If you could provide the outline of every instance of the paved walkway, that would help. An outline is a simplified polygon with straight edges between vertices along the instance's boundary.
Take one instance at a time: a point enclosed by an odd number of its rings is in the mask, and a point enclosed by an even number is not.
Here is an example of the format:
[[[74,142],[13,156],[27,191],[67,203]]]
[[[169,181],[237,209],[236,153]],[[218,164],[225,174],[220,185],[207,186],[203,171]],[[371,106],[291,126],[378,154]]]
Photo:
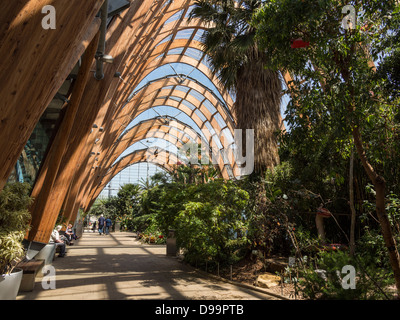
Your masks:
[[[106,236],[101,236],[96,233],[84,233],[82,238],[75,242],[75,246],[69,246],[67,256],[63,258],[56,258],[53,263],[56,271],[56,289],[43,290],[41,277],[37,277],[34,291],[20,294],[16,300],[126,300],[130,299],[145,300],[276,300],[276,298],[259,292],[207,277],[180,262],[176,258],[166,256],[166,247],[158,245],[145,245],[138,242],[132,233],[119,232]]]

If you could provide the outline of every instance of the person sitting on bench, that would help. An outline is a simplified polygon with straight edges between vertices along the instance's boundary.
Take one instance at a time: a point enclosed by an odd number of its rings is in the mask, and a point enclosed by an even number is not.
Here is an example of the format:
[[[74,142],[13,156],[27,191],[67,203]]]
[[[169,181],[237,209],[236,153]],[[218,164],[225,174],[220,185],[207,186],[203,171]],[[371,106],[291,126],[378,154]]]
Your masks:
[[[60,247],[60,255],[59,253],[58,257],[64,257],[66,252],[66,246],[64,241],[60,239],[60,236],[59,232],[62,228],[62,226],[58,225],[53,231],[50,237],[50,243],[55,243],[57,247]]]
[[[68,242],[69,245],[73,245],[72,239],[73,240],[77,240],[77,238],[73,231],[72,226],[72,224],[68,224],[68,225],[64,234],[65,237],[67,238]]]

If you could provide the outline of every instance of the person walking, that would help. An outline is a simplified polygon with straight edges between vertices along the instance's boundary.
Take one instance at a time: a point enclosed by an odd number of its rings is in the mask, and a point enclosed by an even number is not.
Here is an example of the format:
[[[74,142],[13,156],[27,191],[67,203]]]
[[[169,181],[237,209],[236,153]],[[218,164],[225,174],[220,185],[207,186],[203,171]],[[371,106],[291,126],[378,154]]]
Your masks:
[[[98,229],[99,235],[104,234],[104,231],[105,219],[102,213],[100,217],[98,220],[99,226],[98,224]]]
[[[110,218],[107,218],[105,221],[105,234],[108,235],[109,235],[109,232],[112,225],[112,222]]]
[[[93,224],[92,229],[93,234],[96,230],[97,222],[96,220]]]

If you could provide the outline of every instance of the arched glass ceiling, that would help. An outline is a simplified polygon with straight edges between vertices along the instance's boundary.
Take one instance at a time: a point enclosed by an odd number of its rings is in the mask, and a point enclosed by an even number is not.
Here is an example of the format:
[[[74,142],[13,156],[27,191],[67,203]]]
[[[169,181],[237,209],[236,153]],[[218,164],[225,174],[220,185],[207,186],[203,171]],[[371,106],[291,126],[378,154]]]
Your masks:
[[[187,114],[181,111],[174,107],[166,106],[158,106],[149,109],[136,116],[132,122],[126,127],[122,135],[134,127],[134,126],[143,121],[146,120],[161,116],[168,116],[176,119],[186,124],[192,128],[205,139],[206,138],[199,127],[197,125]]]
[[[200,83],[210,90],[218,99],[226,105],[224,99],[217,88],[209,78],[202,72],[196,68],[192,66],[185,63],[168,63],[170,64],[163,65],[149,73],[135,88],[132,93],[127,100],[131,100],[137,92],[150,83],[158,79],[170,77],[177,77],[179,81],[179,77],[183,78],[187,77],[196,81]]]
[[[194,130],[206,141],[208,141],[205,134],[192,119],[184,112],[180,111],[173,107],[164,106],[160,106],[151,108],[143,112],[139,115],[127,126],[123,132],[120,137],[139,123],[144,120],[162,116],[171,116],[171,108],[176,114],[177,110],[179,112],[173,117],[184,123],[188,124]],[[175,98],[178,101],[186,105],[203,121],[206,128],[209,132],[213,137],[213,141],[219,149],[223,149],[223,145],[220,138],[227,139],[229,144],[233,143],[233,135],[227,127],[226,123],[222,117],[219,113],[215,114],[214,117],[217,122],[221,128],[224,128],[219,136],[211,124],[202,113],[202,112],[189,102],[185,100],[178,97],[170,96],[171,99]]]
[[[202,129],[208,130],[213,137],[213,147],[217,146],[220,149],[232,143],[233,139],[231,131],[227,128],[226,115],[224,111],[220,114],[217,111],[214,99],[219,100],[223,108],[227,110],[227,114],[231,117],[228,107],[223,97],[217,87],[205,73],[194,67],[192,62],[187,63],[177,62],[172,62],[156,67],[144,78],[140,82],[133,90],[127,101],[130,101],[142,89],[146,87],[153,82],[166,78],[176,78],[177,84],[182,80],[187,79],[196,82],[196,86],[200,85],[207,89],[207,97],[210,92],[214,97],[209,100],[202,94],[195,90],[182,85],[174,86],[167,86],[159,89],[166,92],[160,94],[157,98],[162,98],[161,95],[168,99],[177,101],[192,111],[203,122]],[[169,116],[174,117],[187,124],[197,131],[204,139],[205,137],[203,133],[196,123],[185,113],[167,105],[155,106],[137,115],[133,120],[124,130],[123,134],[142,121],[148,119],[161,116]],[[193,48],[189,45],[184,48],[179,48],[171,49],[158,57],[164,57],[168,55],[174,55],[178,58],[170,57],[169,61],[179,61],[179,55],[183,55],[203,64],[208,70],[210,67],[207,56],[201,50]],[[176,32],[172,31],[170,35],[158,42],[155,48],[169,41],[180,40],[193,40],[201,43],[204,30],[200,28],[185,28]],[[150,145],[146,144],[150,147],[154,146],[161,147],[169,144],[168,149],[172,151],[171,147],[175,147],[165,140],[155,138],[149,140]],[[188,15],[191,10],[189,7],[188,11],[184,9],[170,17],[164,24],[164,26],[182,18],[184,12]],[[123,152],[116,161],[136,149],[144,148],[143,142],[136,142]],[[180,94],[174,95],[175,90],[187,93],[190,97],[187,101],[184,95]],[[201,105],[204,110],[204,114],[198,109]],[[227,120],[232,128],[232,118]],[[223,132],[215,132],[219,126]],[[224,143],[219,140],[223,135]],[[205,113],[210,118],[208,122]],[[136,103],[140,104],[139,98]],[[215,130],[211,124],[216,126]],[[157,64],[162,64],[160,60]],[[147,107],[151,107],[151,102]]]
[[[104,188],[99,195],[99,198],[106,198],[110,196],[117,196],[119,190],[123,185],[128,184],[138,184],[144,180],[145,182],[148,177],[150,179],[155,173],[162,172],[166,172],[165,169],[152,163],[146,162],[139,163],[133,164],[127,167],[112,178]]]
[[[128,148],[120,154],[118,158],[113,161],[113,163],[118,162],[120,158],[121,158],[131,150],[137,143],[151,147],[159,145],[161,143],[164,149],[169,149],[165,146],[166,137],[172,144],[176,139],[177,144],[179,140],[179,145],[189,142],[197,143],[201,143],[203,147],[210,149],[210,147],[221,149],[223,148],[223,144],[219,141],[220,137],[218,136],[213,137],[213,139],[210,145],[203,134],[203,131],[197,131],[183,122],[175,118],[168,116],[169,121],[166,125],[162,125],[165,129],[157,128],[161,124],[157,124],[154,128],[149,128],[148,131],[144,137],[138,141],[133,142]],[[139,131],[141,125],[146,125],[150,122],[154,121],[157,119],[164,119],[163,115],[146,119],[146,118],[136,124],[122,136],[120,140],[125,140],[124,136],[129,134],[130,130],[135,130],[136,127]],[[210,130],[211,134],[215,134],[214,130],[210,125]],[[223,132],[224,135],[228,135],[228,140],[230,132],[228,128],[228,132]],[[156,136],[159,131],[164,137]],[[172,149],[176,150],[177,146]],[[130,138],[125,138],[129,140]]]
[[[133,144],[129,147],[116,159],[112,165],[114,165],[120,161],[121,159],[134,152],[138,150],[140,150],[144,148],[159,148],[165,150],[167,150],[172,153],[177,154],[178,154],[178,147],[170,142],[163,139],[157,138],[149,138],[147,139],[143,139]]]
[[[161,139],[149,139],[152,141],[146,141],[146,139],[142,139],[144,140],[139,141],[124,151],[124,153],[115,161],[111,167],[112,168],[115,166],[119,165],[120,161],[125,158],[133,154],[138,151],[146,149],[150,153],[148,154],[152,156],[157,149],[160,153],[167,152],[172,155],[176,157],[178,161],[189,164],[190,160],[187,154],[183,152],[173,144],[165,140]],[[209,162],[211,159],[209,156]],[[199,162],[201,161],[199,158]]]
[[[290,94],[286,93],[284,93],[282,96],[281,101],[280,110],[283,121],[284,127],[285,125],[285,130],[288,131],[290,130],[290,127],[286,120],[285,122],[285,117],[287,106],[291,99]],[[288,90],[288,87],[281,73],[280,72],[280,77],[282,84],[283,92],[284,92]]]
[[[180,55],[184,54],[184,55],[192,58],[200,62],[210,69],[211,66],[209,62],[209,56],[207,55],[202,51],[198,49],[190,47],[177,47],[179,48],[175,48],[171,49],[165,53],[161,54],[154,59],[157,60],[170,55]]]
[[[186,28],[179,31],[175,34],[171,34],[167,36],[162,40],[158,43],[156,47],[164,43],[173,40],[186,39],[190,39],[201,42],[204,33],[203,29],[190,28]]]
[[[181,85],[170,85],[157,89],[161,91],[163,90],[167,92],[174,90],[175,92],[178,91],[189,94],[192,98],[198,101],[197,106],[204,106],[213,117],[220,127],[221,129],[225,128],[227,124],[223,116],[220,115],[215,107],[204,95],[198,91],[187,86]],[[174,93],[170,94],[168,93],[164,96],[160,95],[156,98],[168,98],[176,101],[184,105],[194,112],[199,119],[206,124],[207,120],[205,116],[197,107],[187,100],[180,97],[175,96]],[[124,132],[140,121],[134,119],[133,123],[128,125]],[[161,112],[155,111],[159,116],[164,115],[168,115],[168,112]],[[210,123],[208,127],[210,132],[213,132]],[[231,117],[228,110],[227,115]],[[194,121],[190,121],[192,126]],[[194,128],[198,128],[197,126],[193,126]],[[159,80],[159,79],[153,81],[155,82]],[[146,86],[150,84],[147,82]],[[144,87],[140,88],[144,90]],[[138,91],[134,92],[137,93]]]
[[[180,11],[171,16],[164,24],[165,25],[166,25],[179,19],[180,19],[185,11],[185,9],[184,9]],[[186,13],[184,18],[188,18],[189,15],[192,10],[193,6],[190,6],[186,12]]]

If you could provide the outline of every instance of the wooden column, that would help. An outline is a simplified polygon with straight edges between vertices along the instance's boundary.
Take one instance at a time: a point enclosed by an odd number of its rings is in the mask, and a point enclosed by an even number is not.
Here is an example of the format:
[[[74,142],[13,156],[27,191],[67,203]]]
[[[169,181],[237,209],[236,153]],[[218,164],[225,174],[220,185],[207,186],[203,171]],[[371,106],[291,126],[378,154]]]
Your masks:
[[[70,103],[60,127],[48,155],[48,163],[47,170],[42,170],[42,179],[43,183],[36,183],[32,195],[35,199],[30,211],[32,215],[31,229],[27,240],[47,243],[59,212],[51,210],[55,203],[60,192],[60,183],[58,183],[55,191],[53,188],[58,173],[62,180],[64,176],[65,170],[59,174],[60,164],[67,146],[75,119],[84,91],[90,72],[98,44],[99,36],[100,19],[96,19],[89,31],[94,36],[84,55],[81,67],[78,74],[77,81],[74,86]]]
[[[125,70],[127,62],[130,56],[128,50],[137,37],[135,33],[137,26],[140,22],[138,18],[149,10],[151,3],[146,1],[133,1],[128,11],[123,12],[120,17],[107,31],[106,53],[114,57],[114,64],[105,66],[104,71],[105,76],[103,80],[99,81],[92,79],[88,85],[88,93],[84,98],[83,104],[91,111],[90,115],[85,124],[91,128],[94,122],[100,127],[108,110],[112,104],[112,100],[120,83],[119,79],[114,77],[115,72]],[[90,170],[92,166],[88,156],[93,147],[96,135],[91,135],[88,129],[84,135],[76,134],[81,138],[76,146],[73,142],[69,148],[75,153],[77,149],[82,156],[78,163],[78,167],[74,167],[75,173],[71,190],[66,201],[65,207],[66,215],[71,214],[70,220],[75,219],[80,202],[80,195],[85,189],[86,179],[88,179]]]
[[[69,221],[75,220],[79,207],[79,200],[77,203],[77,198],[79,193],[81,189],[81,185],[86,177],[84,173],[86,168],[86,165],[89,160],[89,154],[92,148],[93,144],[95,138],[92,138],[91,140],[89,135],[88,141],[83,145],[79,147],[80,152],[81,150],[82,155],[79,166],[76,168],[74,176],[72,180],[71,187],[69,192],[66,197],[64,207],[65,215]],[[92,132],[92,136],[96,137],[96,132]]]
[[[0,191],[3,188],[16,162],[39,119],[86,48],[84,42],[88,29],[100,8],[104,0],[19,0],[17,1],[2,1],[0,17],[0,58],[2,62],[2,69],[0,75],[0,151]],[[56,11],[56,29],[44,29],[41,24],[46,15],[40,12],[45,5],[52,5]]]

